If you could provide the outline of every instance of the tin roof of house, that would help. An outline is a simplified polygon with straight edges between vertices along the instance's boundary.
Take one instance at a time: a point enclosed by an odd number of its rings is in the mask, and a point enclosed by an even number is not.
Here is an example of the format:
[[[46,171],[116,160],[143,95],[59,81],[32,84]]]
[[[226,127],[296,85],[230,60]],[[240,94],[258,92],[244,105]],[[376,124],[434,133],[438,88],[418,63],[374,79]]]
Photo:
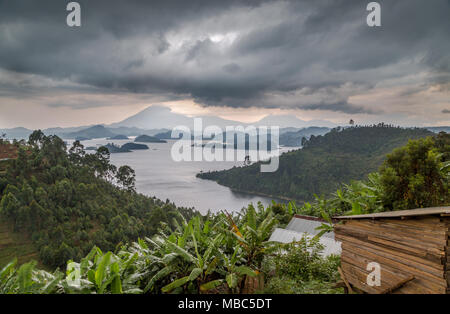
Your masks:
[[[310,234],[311,235],[316,235],[321,231],[315,229],[321,225],[326,222],[322,219],[315,217],[307,216],[295,215],[288,224],[285,229],[297,232]],[[322,236],[330,238],[334,240],[334,234],[332,231],[331,233],[327,233]]]
[[[286,229],[276,228],[272,234],[269,240],[270,241],[285,243],[300,241],[304,237],[311,238],[314,236],[309,234]],[[337,254],[337,255],[341,254],[341,243],[336,241],[333,239],[328,237],[322,236],[318,241],[323,245],[324,249],[320,255],[327,256],[333,254]]]
[[[395,211],[376,213],[372,214],[358,215],[344,216],[336,217],[334,218],[340,220],[355,219],[366,219],[389,218],[398,218],[405,217],[422,216],[431,215],[450,216],[450,207],[436,207],[432,208],[427,208],[407,210]]]
[[[298,241],[304,237],[311,238],[320,233],[320,230],[315,229],[323,224],[325,220],[316,217],[297,215],[295,215],[288,224],[285,229],[277,228],[275,230],[270,237],[269,241],[284,243],[288,243]],[[325,247],[321,255],[327,256],[333,254],[341,254],[341,243],[334,240],[334,232],[323,234],[319,240],[319,242]]]

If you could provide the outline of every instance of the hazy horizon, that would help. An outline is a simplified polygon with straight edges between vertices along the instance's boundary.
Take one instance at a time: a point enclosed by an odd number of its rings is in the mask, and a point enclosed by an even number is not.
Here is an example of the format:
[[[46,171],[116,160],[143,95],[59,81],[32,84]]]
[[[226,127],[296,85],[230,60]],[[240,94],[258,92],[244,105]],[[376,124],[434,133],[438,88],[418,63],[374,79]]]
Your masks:
[[[84,123],[72,125],[50,125],[42,127],[29,127],[25,125],[16,125],[8,127],[4,127],[0,124],[0,129],[5,129],[24,128],[32,130],[35,129],[71,128],[88,127],[98,125],[102,125],[106,127],[117,128],[121,126],[116,125],[152,107],[162,105],[158,104],[146,107],[142,110],[124,117],[120,120],[109,122],[102,122]],[[235,117],[226,117],[218,115],[208,114],[203,115],[199,114],[186,114],[187,117],[215,117],[234,122],[242,123],[243,125],[256,123],[267,118],[275,118],[277,117],[284,118],[289,115],[285,112],[278,113],[269,113],[261,117],[250,119],[235,119]],[[296,126],[288,124],[279,127],[285,127],[304,128],[312,126],[332,128],[338,126],[344,126],[349,124],[349,120],[341,123],[334,123],[326,119],[321,119],[303,120],[299,117],[295,117],[308,124],[305,126]],[[450,127],[450,123],[447,125],[405,125],[392,123],[394,126],[407,127]],[[135,127],[148,130],[166,128],[171,129],[172,125],[167,125],[166,127],[160,126],[154,127],[130,126],[127,127]],[[387,123],[384,121],[375,121],[367,123],[360,123],[356,121],[356,125],[366,125],[382,123]],[[178,112],[172,110],[172,112],[185,115],[182,111]],[[319,121],[323,123],[316,124],[315,121]],[[326,125],[327,121],[331,124]]]

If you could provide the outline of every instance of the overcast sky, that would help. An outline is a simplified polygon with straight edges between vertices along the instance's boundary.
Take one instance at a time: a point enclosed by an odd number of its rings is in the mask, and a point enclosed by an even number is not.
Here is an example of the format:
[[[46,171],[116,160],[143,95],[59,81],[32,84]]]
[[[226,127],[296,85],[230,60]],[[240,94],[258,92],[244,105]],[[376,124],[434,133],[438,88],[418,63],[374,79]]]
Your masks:
[[[255,0],[182,0],[176,1],[98,0],[80,1],[82,26],[71,28],[66,25],[66,6],[69,1],[57,0],[0,0],[0,128],[22,126],[32,128],[56,126],[69,126],[117,122],[152,104],[165,104],[175,111],[190,114],[213,114],[248,122],[270,114],[293,114],[304,120],[320,119],[342,124],[352,118],[360,123],[387,122],[403,125],[450,125],[450,0],[398,0],[382,1],[381,27],[369,28],[366,23],[368,0],[259,1]]]

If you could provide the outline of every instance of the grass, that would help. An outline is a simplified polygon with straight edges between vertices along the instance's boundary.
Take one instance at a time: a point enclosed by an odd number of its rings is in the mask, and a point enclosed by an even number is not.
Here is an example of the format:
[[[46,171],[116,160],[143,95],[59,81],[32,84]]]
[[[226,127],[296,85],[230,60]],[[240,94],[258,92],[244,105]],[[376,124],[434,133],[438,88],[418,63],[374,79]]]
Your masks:
[[[27,262],[31,260],[36,260],[41,268],[46,268],[39,261],[38,251],[33,244],[31,239],[23,233],[17,233],[13,232],[11,227],[5,222],[0,220],[0,269],[17,256],[18,264],[22,264]]]

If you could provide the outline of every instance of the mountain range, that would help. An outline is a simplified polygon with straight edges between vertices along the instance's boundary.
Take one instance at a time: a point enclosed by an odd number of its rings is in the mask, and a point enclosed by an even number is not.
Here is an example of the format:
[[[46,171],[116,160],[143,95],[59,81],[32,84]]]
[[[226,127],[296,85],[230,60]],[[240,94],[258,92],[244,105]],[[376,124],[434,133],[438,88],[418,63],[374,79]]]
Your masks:
[[[96,138],[111,137],[115,135],[133,136],[146,135],[152,136],[169,131],[176,126],[186,126],[193,130],[195,116],[193,117],[173,112],[170,108],[157,105],[153,105],[143,110],[138,113],[119,122],[106,125],[93,125],[63,128],[59,127],[44,129],[43,132],[47,135],[56,135],[66,139],[83,138]],[[280,133],[294,132],[311,127],[322,127],[321,133],[328,128],[336,127],[337,125],[331,122],[323,120],[318,120],[304,121],[292,115],[269,115],[254,123],[248,124],[233,120],[229,120],[214,116],[198,116],[198,118],[202,118],[203,128],[207,126],[217,126],[223,129],[227,126],[234,126],[241,125],[245,127],[249,125],[260,126],[276,126],[280,127]],[[32,130],[21,127],[7,129],[0,129],[0,136],[6,133],[6,138],[26,139],[31,134]],[[429,127],[428,129],[436,133],[441,131],[450,132],[450,127]]]
[[[278,126],[281,128],[293,127],[294,128],[301,128],[313,126],[335,127],[337,125],[328,121],[317,120],[309,121],[304,121],[292,115],[270,115],[265,117],[257,122],[248,124],[233,120],[229,120],[214,116],[201,116],[191,117],[178,113],[172,112],[170,108],[162,106],[151,106],[132,116],[122,121],[108,125],[111,127],[136,127],[144,129],[172,128],[176,126],[186,126],[192,129],[194,125],[194,118],[201,118],[204,126],[209,126],[214,125],[224,129],[227,126],[248,125],[263,126]]]

